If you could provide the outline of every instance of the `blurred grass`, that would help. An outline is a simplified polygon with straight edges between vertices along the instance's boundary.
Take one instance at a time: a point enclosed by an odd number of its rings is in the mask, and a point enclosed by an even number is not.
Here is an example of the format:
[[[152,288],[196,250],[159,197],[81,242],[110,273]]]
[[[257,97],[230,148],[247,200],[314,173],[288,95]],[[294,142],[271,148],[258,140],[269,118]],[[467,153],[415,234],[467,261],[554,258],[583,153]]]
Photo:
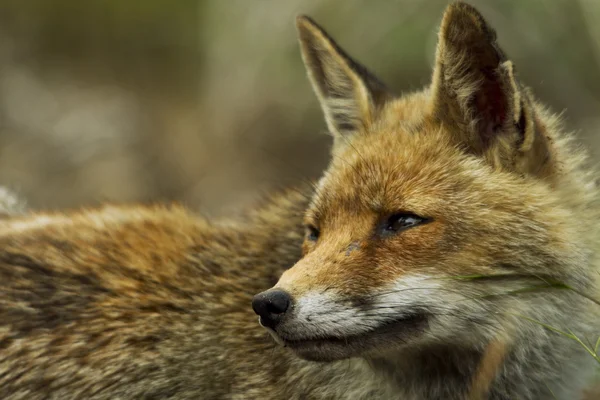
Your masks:
[[[255,198],[260,192],[318,175],[327,162],[329,142],[318,106],[304,74],[295,36],[294,15],[306,12],[322,24],[349,52],[373,70],[397,92],[416,90],[429,82],[438,24],[447,1],[291,0],[287,1],[203,0],[125,2],[113,0],[78,2],[74,0],[5,0],[0,3],[0,181],[20,190],[33,207],[60,208],[109,201],[181,200],[210,214],[232,213]],[[497,29],[500,42],[515,63],[523,81],[557,112],[566,110],[568,128],[578,131],[597,157],[600,153],[598,137],[600,94],[600,3],[593,0],[478,0],[473,2]]]

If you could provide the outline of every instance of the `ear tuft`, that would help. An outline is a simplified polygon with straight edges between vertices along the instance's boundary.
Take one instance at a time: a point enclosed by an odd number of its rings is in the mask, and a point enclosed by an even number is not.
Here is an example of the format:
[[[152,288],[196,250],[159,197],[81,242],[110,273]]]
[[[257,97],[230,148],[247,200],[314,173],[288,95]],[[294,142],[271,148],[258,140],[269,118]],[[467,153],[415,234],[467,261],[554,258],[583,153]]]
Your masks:
[[[449,5],[445,13],[441,25],[440,32],[441,40],[449,44],[458,45],[465,45],[477,47],[482,44],[489,43],[495,43],[496,39],[496,33],[487,23],[481,14],[471,5],[461,2],[456,2]]]
[[[317,25],[308,15],[300,14],[296,16],[296,26],[299,32],[301,32],[303,28],[304,29],[311,29]]]

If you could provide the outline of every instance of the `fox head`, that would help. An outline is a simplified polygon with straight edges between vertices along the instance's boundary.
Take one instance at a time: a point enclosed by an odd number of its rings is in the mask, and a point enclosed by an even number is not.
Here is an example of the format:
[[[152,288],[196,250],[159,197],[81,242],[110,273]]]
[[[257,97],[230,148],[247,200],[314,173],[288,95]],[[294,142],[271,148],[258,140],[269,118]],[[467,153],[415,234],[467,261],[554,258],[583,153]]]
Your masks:
[[[498,46],[495,33],[472,6],[458,2],[449,5],[442,19],[431,86],[420,92],[396,97],[382,82],[352,58],[316,23],[304,15],[296,19],[302,56],[334,141],[330,165],[318,183],[305,217],[306,232],[302,259],[283,274],[275,287],[254,297],[253,307],[272,336],[306,359],[320,360],[387,355],[408,346],[457,341],[475,343],[510,329],[513,319],[501,312],[509,309],[523,311],[542,295],[515,295],[560,280],[578,286],[573,274],[589,255],[581,246],[583,234],[573,222],[578,217],[579,204],[586,195],[583,184],[565,178],[576,163],[563,156],[566,146],[556,134],[555,123],[516,78],[515,68]]]

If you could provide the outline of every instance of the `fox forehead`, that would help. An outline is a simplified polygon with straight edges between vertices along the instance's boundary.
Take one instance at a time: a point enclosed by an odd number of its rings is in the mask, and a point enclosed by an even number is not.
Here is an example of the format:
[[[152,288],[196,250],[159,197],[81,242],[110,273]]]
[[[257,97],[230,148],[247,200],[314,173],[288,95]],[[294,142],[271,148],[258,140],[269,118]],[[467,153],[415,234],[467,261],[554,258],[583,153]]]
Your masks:
[[[449,141],[443,127],[425,115],[427,104],[423,96],[411,97],[391,103],[388,107],[387,117],[376,123],[370,131],[355,135],[347,139],[348,145],[335,154],[328,169],[321,179],[307,215],[308,221],[321,221],[331,215],[332,211],[340,210],[354,213],[365,212],[382,215],[403,211],[409,211],[425,216],[432,216],[439,211],[458,188],[471,185],[478,175],[486,174],[488,169],[474,158],[467,155]]]

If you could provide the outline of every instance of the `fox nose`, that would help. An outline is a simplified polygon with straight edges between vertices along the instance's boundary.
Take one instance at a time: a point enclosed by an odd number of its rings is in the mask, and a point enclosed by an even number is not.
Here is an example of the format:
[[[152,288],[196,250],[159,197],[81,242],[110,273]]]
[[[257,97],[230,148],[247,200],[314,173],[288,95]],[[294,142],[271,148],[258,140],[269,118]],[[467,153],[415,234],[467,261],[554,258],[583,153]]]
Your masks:
[[[291,303],[291,296],[285,291],[278,289],[273,289],[257,294],[252,301],[252,307],[256,314],[260,316],[260,321],[262,325],[274,329],[285,314]]]

